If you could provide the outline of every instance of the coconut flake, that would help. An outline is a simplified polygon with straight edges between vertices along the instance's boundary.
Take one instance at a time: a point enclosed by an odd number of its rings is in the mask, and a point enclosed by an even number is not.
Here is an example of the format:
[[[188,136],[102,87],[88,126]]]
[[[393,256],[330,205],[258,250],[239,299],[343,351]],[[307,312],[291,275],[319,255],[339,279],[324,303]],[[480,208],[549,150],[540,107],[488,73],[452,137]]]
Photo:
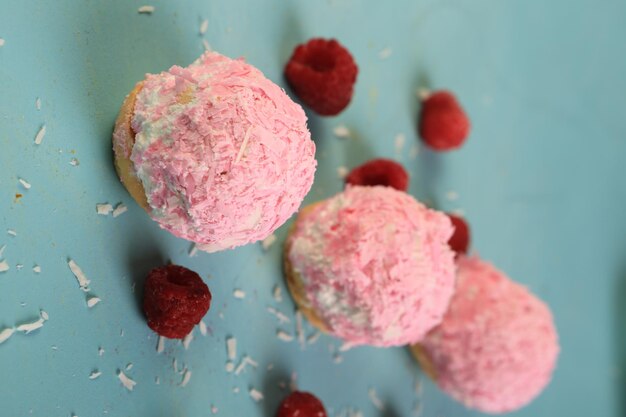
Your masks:
[[[346,352],[354,347],[353,343],[345,342],[339,347],[339,352]]]
[[[211,45],[209,43],[206,39],[203,39],[202,41],[205,51],[211,51],[212,49]]]
[[[378,396],[376,391],[373,387],[368,390],[368,396],[373,405],[380,411],[383,411],[385,407],[383,403]]]
[[[350,138],[351,134],[351,132],[344,124],[336,126],[333,130],[333,133],[336,137],[341,138]]]
[[[392,54],[392,49],[388,47],[387,47],[383,49],[378,53],[378,55],[379,59],[384,60],[389,58]]]
[[[290,380],[289,385],[291,391],[295,391],[298,389],[297,380],[297,374],[294,370],[294,372],[292,372]]]
[[[200,26],[199,31],[200,35],[204,35],[206,33],[208,29],[209,22],[206,18],[205,20],[203,20]]]
[[[157,353],[162,353],[164,350],[165,342],[165,338],[162,336],[160,336],[159,335],[156,349]]]
[[[349,173],[349,171],[347,167],[343,166],[339,166],[337,169],[337,174],[338,178],[342,180],[346,178]]]
[[[286,323],[290,323],[291,322],[290,318],[283,313],[276,309],[272,307],[267,307],[267,311],[271,313],[273,315],[278,319],[280,324]]]
[[[41,127],[37,134],[36,134],[34,143],[39,146],[42,142],[46,134],[46,126],[45,124],[41,126]]]
[[[453,190],[450,191],[446,193],[446,198],[450,201],[454,201],[458,199],[459,198],[459,194],[455,191],[451,191]]]
[[[70,162],[68,163],[73,166],[77,166],[81,164],[80,163],[78,159],[76,158],[71,158]]]
[[[299,309],[296,312],[296,332],[301,349],[304,349],[306,344],[305,343],[305,335],[303,329],[302,314]]]
[[[276,302],[282,302],[282,289],[279,285],[275,285],[273,291],[273,297]]]
[[[81,268],[76,264],[74,260],[71,259],[67,262],[70,269],[75,276],[79,284],[79,287],[85,292],[89,290],[88,287],[90,281],[83,272]]]
[[[138,13],[143,14],[151,14],[155,11],[155,7],[150,5],[145,5],[138,8]]]
[[[37,98],[35,103],[36,107],[37,110],[41,110],[41,104],[42,106],[41,98],[37,97],[39,98]]]
[[[182,343],[186,351],[187,350],[188,350],[190,344],[193,340],[193,328],[192,331],[185,336]]]
[[[276,335],[278,339],[285,342],[290,342],[294,340],[293,336],[281,330],[280,330],[278,331],[277,331]]]
[[[126,371],[130,371],[133,367],[133,363],[128,363],[125,368]]]
[[[218,408],[216,406],[212,405],[211,408],[211,413],[213,414],[217,414],[218,412]]]
[[[87,299],[87,306],[90,308],[92,308],[102,300],[98,297],[96,297],[94,296]]]
[[[104,355],[105,351],[102,347],[99,347],[98,350],[98,355],[102,357]]]
[[[238,299],[244,299],[246,294],[243,290],[239,289],[235,289],[233,292],[233,296]]]
[[[267,251],[273,245],[277,239],[277,237],[275,234],[271,234],[261,242],[261,243],[263,250]]]
[[[6,245],[2,245],[1,247],[0,245],[0,257],[2,257],[3,253],[6,248]]]
[[[242,373],[245,369],[247,365],[250,365],[255,368],[258,367],[258,363],[253,360],[249,357],[245,356],[240,362],[236,369],[235,370],[235,375],[238,375]]]
[[[134,387],[137,383],[133,380],[124,374],[124,372],[120,370],[118,370],[118,378],[123,385],[127,390],[132,391]]]
[[[417,97],[421,100],[425,100],[431,95],[431,91],[429,89],[425,88],[419,88],[416,92]]]
[[[32,269],[34,273],[38,273],[37,274],[41,273],[41,267],[39,265],[35,265]]]
[[[192,374],[191,370],[185,369],[183,373],[183,377],[181,383],[179,384],[181,387],[185,387],[189,382],[191,378]]]
[[[8,264],[5,260],[1,260],[3,261],[0,261],[0,273],[5,272],[9,270],[10,270],[10,266]]]
[[[238,394],[240,391],[239,387],[233,387],[232,392],[236,394]]]
[[[36,321],[22,324],[17,327],[16,330],[28,334],[44,326],[44,322],[47,320],[42,317],[41,317]]]
[[[237,346],[237,339],[233,337],[231,337],[226,340],[227,354],[229,359],[232,360],[236,358]]]
[[[31,188],[31,184],[24,179],[23,178],[19,178],[18,180],[23,187],[28,190],[29,189]]]
[[[0,38],[0,47],[3,47],[5,44],[5,40],[2,38]]]
[[[307,343],[310,344],[314,344],[320,338],[321,334],[319,331],[316,331],[316,332],[307,338]]]
[[[156,385],[160,385],[160,379],[157,375],[155,378],[155,383]]]
[[[395,151],[397,154],[401,153],[404,147],[406,140],[406,136],[402,133],[398,133],[394,138],[394,143]]]
[[[96,370],[95,370],[91,372],[89,376],[89,379],[92,380],[96,379],[101,376],[102,373],[100,371]]]
[[[43,310],[40,310],[40,317],[45,321],[49,320],[49,316],[48,313]]]
[[[252,387],[249,391],[250,397],[256,402],[258,402],[264,399],[264,398],[263,394],[259,391],[253,388]]]
[[[111,204],[105,203],[101,203],[103,204],[96,204],[96,208],[97,214],[105,216],[109,215],[113,210],[113,206]]]
[[[11,236],[15,237],[17,236],[17,232],[15,230],[11,229],[7,229],[7,234],[11,235]]]
[[[6,328],[1,331],[0,332],[0,344],[4,343],[6,341],[14,334],[15,330],[14,328]]]
[[[128,210],[127,206],[122,203],[119,203],[113,211],[112,215],[115,218],[126,212]]]
[[[207,331],[207,327],[204,321],[200,321],[199,326],[200,332],[202,336],[206,336],[208,332]]]
[[[197,255],[198,249],[195,243],[192,243],[189,249],[188,254],[189,257],[193,257]]]
[[[233,372],[234,368],[234,365],[231,361],[227,362],[225,366],[225,370],[230,373]]]

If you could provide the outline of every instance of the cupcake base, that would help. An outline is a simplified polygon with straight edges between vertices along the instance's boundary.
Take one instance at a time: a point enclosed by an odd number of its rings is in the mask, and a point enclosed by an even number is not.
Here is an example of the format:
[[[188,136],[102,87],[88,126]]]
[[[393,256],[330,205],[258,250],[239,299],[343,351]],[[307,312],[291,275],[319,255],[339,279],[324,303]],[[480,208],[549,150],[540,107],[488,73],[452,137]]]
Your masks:
[[[418,344],[414,344],[409,346],[410,351],[419,364],[422,371],[428,375],[433,381],[437,381],[437,374],[436,369],[427,352],[422,346]]]
[[[140,181],[135,174],[133,163],[130,158],[135,140],[135,133],[131,126],[131,121],[134,114],[134,110],[137,96],[143,86],[143,82],[139,82],[130,93],[126,96],[116,120],[113,135],[114,162],[117,173],[122,183],[136,202],[146,211],[150,211],[145,191]]]
[[[313,209],[317,203],[315,203],[301,209],[294,224],[291,228],[284,247],[283,256],[284,275],[289,290],[299,310],[314,327],[325,333],[330,333],[330,329],[324,320],[318,314],[307,298],[305,288],[300,275],[293,268],[288,256],[290,251],[291,246],[289,237],[293,231],[299,219]]]

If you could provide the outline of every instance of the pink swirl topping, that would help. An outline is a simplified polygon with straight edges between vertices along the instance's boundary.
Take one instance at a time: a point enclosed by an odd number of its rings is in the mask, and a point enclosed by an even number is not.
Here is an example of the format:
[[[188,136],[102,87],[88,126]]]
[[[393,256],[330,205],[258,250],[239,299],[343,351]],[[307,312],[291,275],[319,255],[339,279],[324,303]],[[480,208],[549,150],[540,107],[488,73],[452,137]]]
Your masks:
[[[148,75],[137,98],[132,126],[136,134],[131,160],[146,192],[152,218],[175,235],[199,243],[202,249],[210,252],[238,246],[264,239],[280,226],[296,211],[312,185],[316,165],[315,148],[306,125],[306,117],[301,107],[293,102],[281,88],[263,76],[259,70],[241,60],[233,60],[214,52],[207,52],[187,68],[176,67],[157,75]]]
[[[446,392],[469,407],[491,413],[502,413],[515,410],[525,405],[538,395],[549,382],[556,363],[559,350],[558,339],[552,315],[548,307],[521,285],[515,283],[491,265],[475,257],[462,257],[458,259],[457,289],[442,324],[429,333],[422,343],[436,370],[438,384]]]
[[[449,219],[443,214],[429,209],[407,194],[389,187],[348,186],[345,191],[314,206],[310,212],[300,216],[289,238],[290,249],[288,256],[294,270],[302,278],[308,300],[333,334],[352,345],[366,344],[378,346],[404,345],[418,341],[442,319],[453,291],[454,283],[454,269],[453,254],[446,244],[453,231]]]

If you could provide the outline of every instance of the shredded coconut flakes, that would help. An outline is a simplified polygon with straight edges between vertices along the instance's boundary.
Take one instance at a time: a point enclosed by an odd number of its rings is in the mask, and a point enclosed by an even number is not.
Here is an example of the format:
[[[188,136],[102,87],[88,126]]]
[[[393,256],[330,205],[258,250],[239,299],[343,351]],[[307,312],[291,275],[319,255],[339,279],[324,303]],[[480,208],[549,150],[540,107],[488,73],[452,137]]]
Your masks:
[[[92,371],[89,376],[89,379],[92,380],[96,379],[101,376],[102,373],[100,371],[94,370],[96,371]]]
[[[165,337],[161,336],[158,337],[157,347],[156,349],[157,353],[161,353],[164,351],[165,341]]]
[[[155,6],[145,5],[138,8],[138,13],[143,14],[152,14],[155,10]]]
[[[97,214],[105,216],[109,215],[113,210],[113,206],[111,204],[105,203],[101,203],[103,204],[96,204],[96,208]]]
[[[124,374],[124,372],[120,370],[118,370],[118,378],[126,389],[130,391],[132,391],[134,387],[137,383],[133,380]]]
[[[237,346],[237,339],[233,337],[231,337],[226,340],[227,351],[228,359],[232,360],[236,358]]]
[[[290,342],[294,340],[293,336],[281,330],[278,330],[276,334],[278,339],[285,342]]]
[[[24,179],[23,178],[19,178],[18,180],[23,187],[28,190],[29,189],[31,188],[31,184]]]
[[[273,245],[277,239],[277,237],[275,234],[271,234],[261,242],[261,243],[263,250],[267,251]]]
[[[206,323],[205,325],[204,321],[200,321],[199,325],[200,333],[204,336],[208,335],[206,334],[208,333]]]
[[[112,214],[114,218],[115,218],[126,212],[128,210],[127,206],[122,203],[119,203],[113,211]]]
[[[46,132],[46,126],[45,124],[41,126],[41,127],[37,134],[36,134],[34,143],[39,146],[42,142],[45,136]]]
[[[81,268],[76,264],[74,260],[71,259],[67,262],[70,269],[75,276],[79,284],[80,288],[84,291],[88,291],[88,286],[90,281],[83,272]]]
[[[249,392],[251,398],[256,402],[258,402],[264,399],[264,397],[262,393],[257,390],[253,388],[251,388]]]
[[[341,138],[350,138],[351,134],[351,132],[344,124],[336,126],[333,130],[333,133],[336,137]]]
[[[1,331],[0,332],[0,344],[4,343],[6,341],[14,334],[15,330],[14,328],[6,328]]]
[[[373,387],[368,390],[368,396],[373,405],[378,409],[378,410],[383,411],[385,407],[383,403],[378,396],[376,391]]]
[[[189,346],[193,340],[193,330],[185,336],[182,343],[186,351],[187,349],[188,351]]]
[[[242,290],[238,289],[235,289],[233,292],[233,296],[238,299],[242,299],[245,298],[246,293]]]
[[[207,31],[208,29],[209,21],[206,19],[202,21],[199,31],[200,35],[204,35]]]
[[[90,308],[92,308],[102,300],[98,297],[96,297],[94,296],[87,299],[87,306]]]
[[[8,264],[5,260],[1,260],[3,261],[0,261],[0,273],[5,272],[9,270],[10,270],[10,266]]]

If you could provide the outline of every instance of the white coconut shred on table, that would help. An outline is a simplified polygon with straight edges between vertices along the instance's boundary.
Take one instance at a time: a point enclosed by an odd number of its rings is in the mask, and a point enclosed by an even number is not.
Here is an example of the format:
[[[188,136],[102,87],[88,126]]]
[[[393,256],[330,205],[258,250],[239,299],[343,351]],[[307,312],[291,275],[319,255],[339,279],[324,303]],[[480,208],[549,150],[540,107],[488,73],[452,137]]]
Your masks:
[[[35,137],[34,143],[39,146],[42,142],[46,134],[46,126],[45,124],[41,126]]]
[[[74,275],[79,284],[80,289],[86,292],[89,291],[88,285],[92,282],[88,279],[80,267],[76,263],[74,260],[70,259],[68,261],[68,265],[71,271]]]

